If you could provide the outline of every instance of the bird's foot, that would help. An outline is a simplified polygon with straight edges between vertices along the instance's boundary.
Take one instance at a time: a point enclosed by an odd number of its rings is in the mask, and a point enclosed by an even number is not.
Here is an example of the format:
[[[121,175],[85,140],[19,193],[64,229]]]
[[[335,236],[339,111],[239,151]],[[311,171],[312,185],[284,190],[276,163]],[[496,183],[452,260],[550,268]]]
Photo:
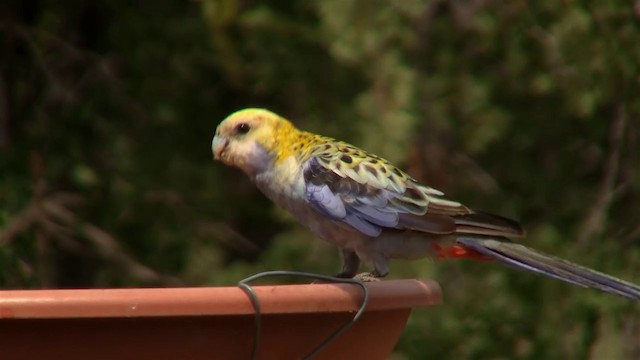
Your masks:
[[[344,272],[340,272],[340,273],[333,275],[332,276],[332,277],[342,279],[349,279],[353,278],[355,274],[353,273]],[[332,281],[328,280],[315,280],[310,283],[312,284],[323,284],[332,283]]]
[[[355,276],[355,272],[356,271],[352,272],[343,271],[339,273],[334,275],[333,276],[333,277],[345,279],[349,279],[354,277]]]
[[[364,282],[376,282],[382,280],[372,272],[363,272],[353,277],[354,280],[358,280]]]

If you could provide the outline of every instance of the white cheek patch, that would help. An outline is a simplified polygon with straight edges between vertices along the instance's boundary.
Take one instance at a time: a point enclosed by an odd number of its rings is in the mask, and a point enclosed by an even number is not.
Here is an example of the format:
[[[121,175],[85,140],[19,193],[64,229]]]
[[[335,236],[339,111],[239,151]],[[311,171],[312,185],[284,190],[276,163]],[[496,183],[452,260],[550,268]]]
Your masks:
[[[273,156],[268,153],[263,147],[253,142],[251,143],[235,143],[233,147],[233,152],[236,159],[237,166],[246,173],[250,175],[254,175],[262,172],[270,168],[273,162]]]

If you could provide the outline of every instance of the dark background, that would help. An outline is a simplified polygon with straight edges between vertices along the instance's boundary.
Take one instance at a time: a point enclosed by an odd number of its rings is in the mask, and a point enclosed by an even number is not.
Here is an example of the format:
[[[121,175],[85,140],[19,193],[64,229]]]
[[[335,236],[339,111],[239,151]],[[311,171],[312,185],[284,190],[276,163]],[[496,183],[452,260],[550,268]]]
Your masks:
[[[416,178],[473,207],[520,219],[529,231],[527,244],[635,282],[640,281],[640,174],[640,3],[627,1],[407,1],[332,0],[302,1],[43,1],[25,0],[0,2],[0,288],[33,288],[228,285],[259,271],[280,269],[335,273],[339,262],[336,250],[316,240],[282,211],[271,205],[240,172],[213,162],[209,144],[218,123],[231,112],[249,106],[266,107],[293,120],[301,128],[343,139],[397,162]],[[393,359],[443,358],[524,359],[635,359],[640,357],[640,318],[637,305],[627,300],[486,263],[421,261],[393,263],[391,277],[436,278],[444,287],[445,305],[414,313]]]

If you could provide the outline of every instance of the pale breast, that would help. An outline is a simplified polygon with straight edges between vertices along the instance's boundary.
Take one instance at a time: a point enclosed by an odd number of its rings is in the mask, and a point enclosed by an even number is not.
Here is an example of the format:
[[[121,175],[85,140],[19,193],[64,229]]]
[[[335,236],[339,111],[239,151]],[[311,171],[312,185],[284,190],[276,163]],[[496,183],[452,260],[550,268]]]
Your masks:
[[[305,185],[302,173],[302,168],[294,157],[290,157],[272,168],[255,176],[254,181],[259,189],[270,199],[280,207],[286,210],[300,223],[307,227],[317,237],[327,242],[346,248],[355,248],[367,237],[344,223],[332,220],[314,210],[307,202],[305,195]]]

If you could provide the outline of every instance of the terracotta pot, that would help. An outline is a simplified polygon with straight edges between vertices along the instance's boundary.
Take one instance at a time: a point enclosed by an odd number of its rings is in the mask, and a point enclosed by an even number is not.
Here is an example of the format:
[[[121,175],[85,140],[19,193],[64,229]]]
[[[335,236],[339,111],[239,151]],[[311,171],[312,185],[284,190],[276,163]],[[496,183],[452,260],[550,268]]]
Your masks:
[[[255,310],[246,293],[238,287],[204,288],[65,290],[36,290],[0,291],[0,358],[5,360],[22,359],[66,359],[250,359],[253,347]],[[351,320],[362,302],[362,289],[355,285],[341,284],[254,286],[261,305],[259,359],[301,359],[342,325]],[[322,351],[317,358],[330,359],[385,359],[399,339],[412,308],[442,303],[438,283],[427,280],[394,280],[367,284],[370,298],[366,311],[357,322]]]

